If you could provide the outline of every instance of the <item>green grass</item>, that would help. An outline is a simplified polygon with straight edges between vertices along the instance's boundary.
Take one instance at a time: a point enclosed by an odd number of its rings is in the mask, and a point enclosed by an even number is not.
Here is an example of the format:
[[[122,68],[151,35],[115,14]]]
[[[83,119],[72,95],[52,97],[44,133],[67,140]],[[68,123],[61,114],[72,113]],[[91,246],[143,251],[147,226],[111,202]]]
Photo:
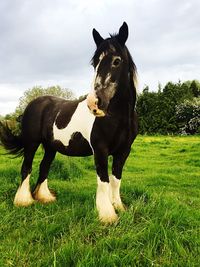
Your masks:
[[[98,266],[103,267],[126,266],[167,266],[171,267],[200,266],[200,171],[200,136],[186,137],[159,137],[139,136],[136,140],[129,158],[124,169],[121,191],[122,198],[127,208],[126,212],[120,214],[119,222],[110,226],[104,226],[98,220],[95,208],[96,176],[93,164],[93,158],[69,158],[58,154],[51,168],[49,186],[57,192],[57,202],[47,205],[36,204],[27,208],[17,208],[13,206],[12,202],[20,180],[20,172],[21,158],[12,159],[7,156],[0,156],[0,266],[46,266],[50,267],[75,266]],[[38,166],[42,156],[42,150],[39,150],[34,161],[32,180],[32,187],[37,178],[38,172]]]

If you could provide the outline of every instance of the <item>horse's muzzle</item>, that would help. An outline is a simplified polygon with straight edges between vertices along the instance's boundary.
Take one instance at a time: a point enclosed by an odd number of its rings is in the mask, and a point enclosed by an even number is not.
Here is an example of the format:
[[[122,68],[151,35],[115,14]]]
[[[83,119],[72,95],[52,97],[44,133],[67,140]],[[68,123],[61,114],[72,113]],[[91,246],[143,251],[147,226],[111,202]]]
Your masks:
[[[94,116],[99,117],[104,117],[106,114],[103,110],[99,109],[98,104],[99,100],[95,94],[94,92],[90,92],[87,97],[87,104],[90,111]]]

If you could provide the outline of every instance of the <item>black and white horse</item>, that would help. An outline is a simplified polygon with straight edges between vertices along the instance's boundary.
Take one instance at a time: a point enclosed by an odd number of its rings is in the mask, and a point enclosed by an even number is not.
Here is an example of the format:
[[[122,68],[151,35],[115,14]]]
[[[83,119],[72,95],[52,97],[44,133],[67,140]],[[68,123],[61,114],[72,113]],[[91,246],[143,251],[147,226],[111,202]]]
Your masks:
[[[120,195],[120,186],[123,166],[130,152],[131,146],[137,134],[137,117],[135,112],[136,92],[136,68],[131,56],[125,44],[128,37],[128,25],[124,22],[120,29],[118,34],[112,35],[107,39],[103,39],[97,31],[93,28],[93,37],[97,47],[92,60],[95,71],[94,79],[92,89],[88,96],[80,100],[70,101],[51,96],[43,96],[36,99],[29,103],[23,115],[21,127],[21,134],[18,136],[13,135],[6,125],[2,125],[0,137],[3,145],[11,154],[22,155],[24,158],[21,170],[22,180],[14,199],[14,204],[18,206],[27,206],[31,204],[36,200],[45,203],[55,201],[56,197],[48,188],[47,179],[50,166],[57,152],[70,156],[85,156],[94,155],[97,177],[97,184],[96,203],[99,217],[102,222],[108,223],[116,221],[118,217],[114,209],[124,210]],[[29,182],[32,166],[33,159],[36,151],[40,144],[44,146],[45,153],[40,165],[39,177],[33,193],[31,193]],[[109,177],[108,170],[108,156],[113,156],[112,173]]]

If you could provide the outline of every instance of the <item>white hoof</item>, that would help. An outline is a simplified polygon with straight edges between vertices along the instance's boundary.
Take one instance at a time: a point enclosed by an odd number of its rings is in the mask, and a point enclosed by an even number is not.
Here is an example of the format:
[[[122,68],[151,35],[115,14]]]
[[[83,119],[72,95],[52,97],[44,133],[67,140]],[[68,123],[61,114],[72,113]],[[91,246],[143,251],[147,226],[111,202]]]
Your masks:
[[[27,177],[22,183],[19,187],[17,191],[13,202],[15,206],[23,206],[25,207],[31,205],[34,201],[34,200],[31,193],[30,188],[29,182],[30,176],[29,174]]]
[[[56,198],[54,194],[50,192],[49,187],[48,189],[47,179],[45,179],[45,181],[37,186],[33,194],[34,195],[34,199],[38,201],[44,203],[48,203],[53,202],[57,199]]]

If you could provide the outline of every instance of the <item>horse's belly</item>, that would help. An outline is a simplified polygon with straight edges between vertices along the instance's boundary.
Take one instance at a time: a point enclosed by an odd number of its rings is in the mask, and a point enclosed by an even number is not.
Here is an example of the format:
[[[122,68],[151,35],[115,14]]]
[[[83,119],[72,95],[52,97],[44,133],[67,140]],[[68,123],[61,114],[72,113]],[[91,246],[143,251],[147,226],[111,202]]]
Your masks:
[[[63,128],[58,128],[56,124],[56,119],[53,125],[53,141],[56,146],[58,151],[64,154],[72,156],[86,156],[92,154],[92,148],[90,144],[90,139],[91,133],[95,119],[94,115],[91,114],[87,106],[86,99],[85,101],[80,102],[71,118],[70,122]]]
[[[65,155],[72,156],[89,156],[93,154],[92,148],[91,147],[87,140],[78,132],[75,132],[70,141],[68,146],[64,146],[61,142],[57,141],[55,142],[57,151]]]

